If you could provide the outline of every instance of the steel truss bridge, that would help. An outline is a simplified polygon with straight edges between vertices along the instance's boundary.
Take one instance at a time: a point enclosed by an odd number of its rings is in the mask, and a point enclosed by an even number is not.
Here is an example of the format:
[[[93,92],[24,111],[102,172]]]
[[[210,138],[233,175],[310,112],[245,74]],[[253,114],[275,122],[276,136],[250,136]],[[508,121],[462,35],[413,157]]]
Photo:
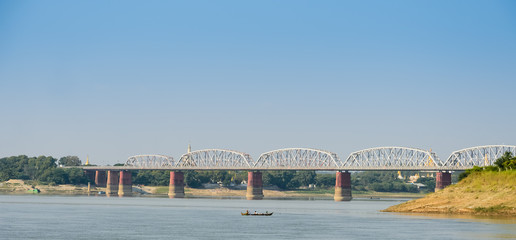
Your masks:
[[[173,157],[164,155],[138,155],[129,157],[124,166],[82,166],[83,169],[98,170],[138,170],[142,169],[157,170],[243,170],[251,171],[266,170],[314,170],[341,171],[348,170],[355,171],[378,170],[407,170],[430,171],[444,171],[463,170],[478,166],[485,166],[492,165],[496,159],[500,157],[507,151],[516,156],[516,146],[504,145],[488,145],[468,148],[455,151],[448,157],[446,161],[442,161],[435,153],[425,150],[407,147],[380,147],[365,149],[351,153],[345,160],[341,160],[337,154],[327,151],[308,148],[288,148],[275,150],[261,154],[256,161],[247,153],[230,150],[218,149],[207,149],[189,152],[184,154],[176,161]]]

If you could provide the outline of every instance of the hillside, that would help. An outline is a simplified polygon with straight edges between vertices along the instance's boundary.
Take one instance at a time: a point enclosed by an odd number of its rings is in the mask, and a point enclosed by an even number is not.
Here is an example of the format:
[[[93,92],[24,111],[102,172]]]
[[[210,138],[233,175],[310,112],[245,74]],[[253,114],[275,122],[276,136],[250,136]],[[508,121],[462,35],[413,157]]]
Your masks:
[[[461,214],[496,215],[511,215],[516,216],[516,169],[509,171],[496,172],[490,171],[474,172],[458,183],[435,193],[430,194],[423,198],[409,201],[401,204],[390,207],[384,210],[386,212],[436,213]]]

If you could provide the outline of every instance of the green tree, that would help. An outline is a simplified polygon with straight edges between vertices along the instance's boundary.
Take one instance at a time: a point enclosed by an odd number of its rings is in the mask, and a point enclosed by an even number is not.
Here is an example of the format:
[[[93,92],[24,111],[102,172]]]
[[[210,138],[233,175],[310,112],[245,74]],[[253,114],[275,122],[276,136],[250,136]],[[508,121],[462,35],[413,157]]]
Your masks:
[[[39,178],[40,181],[45,182],[51,184],[63,184],[67,183],[68,179],[68,176],[66,172],[63,168],[49,168],[44,171]]]
[[[66,166],[78,166],[82,165],[82,163],[78,156],[66,156],[65,157],[61,157],[58,162],[59,165]]]
[[[516,170],[516,157],[511,158],[510,160],[506,161],[503,163],[504,169],[509,170]]]
[[[295,172],[291,171],[266,171],[268,172],[263,172],[262,177],[263,183],[266,185],[274,185],[281,189],[284,189],[295,188],[295,185],[299,185],[300,184],[296,182],[288,184],[293,178],[295,176]]]
[[[292,181],[296,181],[298,182],[300,186],[308,186],[311,184],[312,184],[316,183],[315,178],[316,178],[316,174],[315,171],[296,171]]]
[[[505,164],[506,162],[510,162],[513,157],[512,154],[513,153],[508,151],[504,153],[503,156],[497,159],[494,164],[501,170],[505,170]]]
[[[184,174],[185,180],[184,178],[186,186],[193,188],[198,188],[202,187],[202,183],[200,179],[199,178],[199,173],[195,171],[186,171]]]
[[[416,183],[420,183],[426,185],[427,191],[432,192],[434,191],[436,184],[436,179],[433,177],[424,177],[426,178],[420,177],[416,182]]]
[[[169,185],[170,179],[170,173],[169,171],[157,170],[152,170],[151,173],[152,178],[151,181],[151,185],[158,186],[164,186]]]
[[[410,185],[399,179],[395,171],[369,171],[365,172],[354,173],[351,175],[352,185],[353,189],[358,190],[370,190],[382,192],[418,192],[417,186]]]
[[[325,188],[327,188],[334,187],[336,182],[336,178],[335,174],[316,174],[315,181],[318,187]]]
[[[69,184],[79,185],[80,184],[86,184],[88,183],[88,179],[85,174],[83,170],[78,168],[70,168],[68,169],[64,169],[66,174],[67,174],[67,179],[66,183]]]

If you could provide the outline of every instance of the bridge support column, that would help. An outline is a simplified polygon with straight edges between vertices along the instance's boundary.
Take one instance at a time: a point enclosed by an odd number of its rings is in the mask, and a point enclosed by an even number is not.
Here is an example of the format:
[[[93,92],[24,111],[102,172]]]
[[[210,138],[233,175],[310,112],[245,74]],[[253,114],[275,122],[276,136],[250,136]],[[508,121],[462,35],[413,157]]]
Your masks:
[[[451,173],[449,172],[438,172],[436,175],[436,184],[435,191],[437,191],[441,190],[450,185],[451,185]]]
[[[351,177],[349,172],[345,171],[346,172],[337,171],[336,174],[336,178],[335,191],[334,200],[337,201],[349,201],[352,199],[351,184]]]
[[[102,171],[98,170],[95,173],[95,185],[98,187],[106,187],[106,183],[107,179],[106,175],[106,171]]]
[[[118,173],[117,171],[107,171],[107,175],[106,192],[107,195],[117,194],[118,192],[119,183],[118,182],[119,178]]]
[[[128,196],[132,194],[132,175],[130,171],[120,171],[119,174],[119,178],[118,195],[121,196]]]
[[[182,172],[177,172],[171,171],[170,174],[169,192],[168,194],[170,198],[184,198],[185,194],[184,193],[184,173]]]
[[[247,200],[259,200],[263,199],[264,195],[263,194],[262,173],[258,171],[256,172],[248,172],[248,180],[247,191],[246,196]]]

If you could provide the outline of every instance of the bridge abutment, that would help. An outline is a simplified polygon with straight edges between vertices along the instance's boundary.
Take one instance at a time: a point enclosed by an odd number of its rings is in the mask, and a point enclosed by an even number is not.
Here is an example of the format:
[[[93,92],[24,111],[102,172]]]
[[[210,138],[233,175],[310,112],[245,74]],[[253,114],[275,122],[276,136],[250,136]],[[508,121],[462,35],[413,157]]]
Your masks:
[[[98,187],[106,187],[107,178],[106,175],[106,171],[96,170],[95,173],[95,185]]]
[[[184,174],[183,172],[179,172],[171,171],[170,174],[169,192],[168,194],[170,198],[184,198],[185,194],[184,193]]]
[[[254,172],[248,172],[247,192],[246,195],[247,200],[260,200],[264,198],[263,192],[262,173],[258,171]]]
[[[436,184],[435,191],[437,191],[441,190],[450,185],[451,185],[451,173],[446,171],[442,172],[441,171],[436,173]]]
[[[120,171],[119,174],[119,178],[118,195],[121,196],[127,196],[132,194],[132,175],[130,171]]]
[[[117,194],[118,192],[119,183],[118,182],[119,178],[118,174],[119,175],[117,171],[109,171],[111,170],[107,171],[107,177],[106,190],[106,194],[109,195]]]
[[[335,191],[334,200],[337,201],[349,201],[352,199],[351,184],[351,177],[349,172],[345,171],[346,172],[337,171],[336,174],[336,178]]]

